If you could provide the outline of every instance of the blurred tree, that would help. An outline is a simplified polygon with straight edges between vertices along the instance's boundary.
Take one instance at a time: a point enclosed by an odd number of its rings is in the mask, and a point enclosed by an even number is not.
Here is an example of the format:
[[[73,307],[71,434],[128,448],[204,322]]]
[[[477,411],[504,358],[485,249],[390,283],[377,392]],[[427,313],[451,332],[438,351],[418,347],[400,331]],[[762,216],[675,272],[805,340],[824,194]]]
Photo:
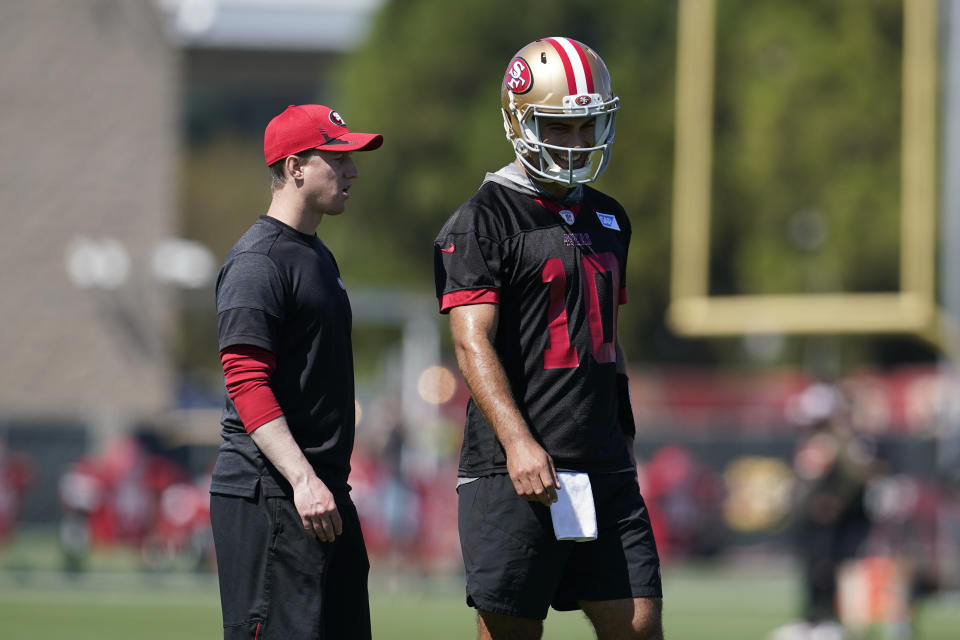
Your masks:
[[[868,3],[838,3],[831,0],[752,2],[726,0],[719,4],[717,52],[713,274],[712,288],[715,293],[800,293],[894,291],[899,288],[899,215],[902,19],[902,0],[879,0]]]
[[[263,162],[262,145],[262,133],[255,139],[251,140],[236,133],[218,135],[193,147],[185,157],[180,179],[184,202],[184,212],[180,224],[180,233],[187,237],[202,240],[221,261],[236,241],[249,227],[257,216],[265,212],[270,202],[270,185],[268,171]]]
[[[595,2],[581,0],[562,3],[519,3],[507,0],[461,2],[454,13],[445,0],[408,0],[388,4],[378,17],[367,43],[344,63],[338,82],[338,107],[357,128],[383,131],[386,142],[375,158],[360,157],[361,182],[346,220],[323,230],[334,244],[349,245],[350,251],[336,253],[353,281],[395,284],[433,292],[432,240],[447,217],[479,186],[486,171],[494,171],[514,159],[504,135],[499,101],[500,85],[506,65],[517,50],[536,38],[560,34],[581,40],[597,50],[610,68],[615,90],[622,100],[611,166],[596,186],[619,198],[631,216],[635,236],[629,264],[630,302],[625,308],[621,334],[631,353],[665,352],[647,345],[651,335],[670,337],[663,325],[668,275],[661,266],[668,262],[672,159],[676,6],[654,0],[605,2],[602,11]]]
[[[767,293],[888,292],[899,290],[900,167],[903,0],[883,0],[867,3],[839,3],[829,0],[752,2],[726,0],[718,4],[714,129],[711,293]],[[777,360],[836,369],[868,363],[886,364],[936,357],[928,346],[901,336],[856,336],[843,339],[791,338]],[[726,358],[737,356],[727,343]]]
[[[501,76],[514,52],[537,37],[564,35],[587,42],[606,60],[622,103],[611,165],[596,185],[623,202],[635,229],[628,267],[629,303],[622,308],[620,336],[635,362],[744,362],[740,340],[693,340],[677,338],[664,323],[668,298],[673,165],[677,4],[653,0],[573,0],[564,3],[508,0],[461,0],[454,11],[447,0],[396,0],[383,5],[363,46],[346,56],[319,100],[333,103],[355,130],[383,132],[385,145],[374,154],[357,154],[360,175],[345,216],[322,224],[318,233],[333,248],[350,287],[391,287],[433,293],[432,240],[447,217],[479,186],[485,172],[495,170],[514,158],[502,132],[499,99]],[[759,4],[743,0],[717,2],[717,76],[715,86],[711,293],[794,293],[840,291],[891,291],[898,288],[899,166],[902,27],[902,0],[839,3],[834,0],[773,0]],[[218,139],[189,162],[185,207],[188,233],[207,242],[221,257],[270,196],[255,145]],[[932,353],[908,339],[861,337],[814,344],[813,350],[837,351],[845,365],[929,358]],[[811,339],[787,338],[782,349],[764,363],[803,363],[811,349]]]
[[[265,212],[270,200],[269,178],[257,140],[252,140],[234,131],[227,133],[221,130],[218,134],[190,147],[190,151],[183,156],[179,181],[181,192],[181,215],[178,232],[181,236],[201,241],[212,250],[219,263],[257,216]],[[197,290],[185,290],[178,293],[180,321],[171,339],[171,351],[180,373],[179,403],[202,402],[189,397],[206,395],[208,400],[219,401],[222,390],[222,373],[217,352],[217,335],[213,283]]]

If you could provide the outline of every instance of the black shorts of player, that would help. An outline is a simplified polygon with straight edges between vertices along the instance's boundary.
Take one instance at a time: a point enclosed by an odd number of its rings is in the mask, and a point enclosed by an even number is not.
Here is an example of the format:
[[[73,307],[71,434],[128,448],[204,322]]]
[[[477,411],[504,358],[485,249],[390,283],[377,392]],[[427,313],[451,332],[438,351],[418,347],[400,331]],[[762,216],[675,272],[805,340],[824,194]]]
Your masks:
[[[624,473],[590,474],[597,516],[598,538],[588,542],[556,541],[549,509],[541,503],[525,501],[517,495],[509,476],[501,474],[483,477],[459,486],[458,522],[467,582],[467,604],[480,610],[506,615],[543,620],[551,604],[557,610],[579,609],[578,600],[601,601],[631,598],[662,598],[660,564],[646,507],[640,494],[636,474]]]
[[[217,558],[225,640],[369,639],[371,635],[367,583],[369,563],[356,510],[349,497],[337,498],[337,507],[343,521],[343,533],[333,542],[322,542],[306,533],[292,500],[286,497],[264,497],[261,490],[256,499],[211,494],[211,515]]]

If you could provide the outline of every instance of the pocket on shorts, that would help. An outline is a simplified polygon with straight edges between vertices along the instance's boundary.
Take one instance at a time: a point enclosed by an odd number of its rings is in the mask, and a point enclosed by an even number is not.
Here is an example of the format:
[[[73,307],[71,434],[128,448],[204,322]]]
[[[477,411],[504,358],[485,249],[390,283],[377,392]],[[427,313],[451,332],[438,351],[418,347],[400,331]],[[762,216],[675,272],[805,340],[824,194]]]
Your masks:
[[[462,514],[462,517],[470,517],[477,508],[478,499],[480,494],[478,490],[481,483],[481,479],[476,479],[460,485],[456,488],[458,504],[458,513]]]
[[[478,491],[465,513],[465,517],[461,523],[461,538],[465,552],[486,568],[499,567],[504,579],[511,583],[522,582],[523,567],[542,552],[555,544],[549,519],[549,511],[540,505],[528,502],[517,496],[510,480],[505,476],[489,476],[476,481]]]
[[[275,551],[281,535],[283,531],[283,511],[285,498],[266,498],[266,504],[268,505],[267,512],[270,518],[270,535],[269,550],[271,553]]]
[[[261,640],[263,628],[263,621],[259,620],[252,620],[241,623],[228,625],[224,625],[224,640]]]

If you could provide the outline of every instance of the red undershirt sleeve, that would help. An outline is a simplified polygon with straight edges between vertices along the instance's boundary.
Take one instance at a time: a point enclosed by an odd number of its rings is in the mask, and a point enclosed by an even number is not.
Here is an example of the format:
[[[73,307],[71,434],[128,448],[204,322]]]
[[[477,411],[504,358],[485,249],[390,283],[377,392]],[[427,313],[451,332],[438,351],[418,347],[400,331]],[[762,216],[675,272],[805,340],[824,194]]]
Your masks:
[[[276,368],[276,360],[274,354],[262,348],[249,345],[233,345],[221,351],[221,360],[224,372],[227,391],[247,432],[251,433],[263,424],[284,415],[270,386],[270,380]]]
[[[445,294],[439,298],[440,310],[441,313],[447,313],[452,307],[474,304],[487,303],[498,304],[500,296],[499,288],[479,288],[473,289],[460,290]]]

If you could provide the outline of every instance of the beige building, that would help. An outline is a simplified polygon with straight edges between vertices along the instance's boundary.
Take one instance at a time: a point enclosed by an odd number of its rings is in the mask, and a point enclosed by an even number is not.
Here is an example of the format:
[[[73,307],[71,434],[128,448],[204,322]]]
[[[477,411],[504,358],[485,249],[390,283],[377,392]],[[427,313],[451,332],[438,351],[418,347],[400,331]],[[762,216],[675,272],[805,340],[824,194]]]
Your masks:
[[[0,221],[0,445],[29,456],[36,472],[20,514],[23,522],[49,522],[59,518],[58,485],[63,469],[83,455],[97,455],[113,435],[132,430],[151,430],[167,445],[189,450],[187,464],[197,473],[209,467],[209,450],[219,442],[220,389],[213,389],[204,400],[184,402],[177,389],[189,375],[176,369],[171,346],[181,305],[190,307],[192,322],[213,324],[214,302],[209,278],[218,266],[210,253],[170,250],[169,241],[178,234],[181,158],[205,137],[225,128],[258,139],[268,118],[289,102],[315,98],[329,61],[361,39],[380,0],[60,0],[2,0],[0,8]],[[216,366],[215,328],[208,359]]]
[[[164,343],[170,329],[172,292],[153,275],[150,261],[157,244],[174,231],[177,198],[176,161],[179,134],[178,53],[166,35],[162,11],[153,2],[109,0],[7,0],[0,4],[0,135],[4,152],[0,165],[0,354],[0,411],[4,416],[69,417],[83,422],[121,425],[169,406],[171,395],[171,371]]]

